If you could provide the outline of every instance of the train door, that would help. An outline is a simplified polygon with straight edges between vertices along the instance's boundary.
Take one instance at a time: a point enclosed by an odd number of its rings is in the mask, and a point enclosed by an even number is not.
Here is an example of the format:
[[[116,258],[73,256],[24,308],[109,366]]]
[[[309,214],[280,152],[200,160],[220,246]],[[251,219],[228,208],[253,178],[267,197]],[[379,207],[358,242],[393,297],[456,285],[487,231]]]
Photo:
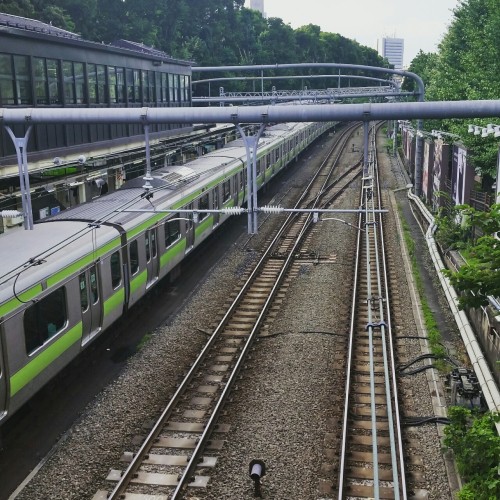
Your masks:
[[[158,257],[157,230],[157,228],[154,228],[145,232],[145,248],[146,252],[147,272],[147,282],[146,287],[151,286],[158,278],[158,272],[159,268]]]
[[[195,234],[194,227],[193,213],[188,213],[186,216],[185,226],[186,230],[186,253],[192,249],[194,245]],[[189,204],[187,209],[192,210],[193,208],[193,204]]]
[[[84,344],[100,331],[102,320],[102,300],[100,295],[99,278],[97,265],[96,263],[79,275],[80,301],[82,316],[83,329],[82,334],[82,344]]]

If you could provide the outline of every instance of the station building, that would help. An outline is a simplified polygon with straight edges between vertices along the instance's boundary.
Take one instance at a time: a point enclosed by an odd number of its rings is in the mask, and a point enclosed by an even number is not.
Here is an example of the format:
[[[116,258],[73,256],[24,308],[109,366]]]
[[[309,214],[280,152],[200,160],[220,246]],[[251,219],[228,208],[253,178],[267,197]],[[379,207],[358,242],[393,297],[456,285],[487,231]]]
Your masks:
[[[191,106],[191,62],[176,59],[163,52],[136,42],[119,40],[111,44],[91,42],[78,35],[35,20],[0,13],[0,107],[51,108],[178,107]],[[84,202],[106,191],[118,188],[125,179],[140,175],[144,172],[144,130],[138,124],[52,124],[34,126],[30,136],[27,150],[35,220],[70,206]],[[14,143],[3,125],[0,129],[0,210],[13,210],[20,206],[18,167]],[[191,133],[193,127],[182,124],[160,124],[149,126],[153,160],[163,164],[165,155],[155,154],[155,148],[163,150],[162,143]],[[24,137],[28,126],[11,127],[16,137]],[[35,201],[43,195],[42,205]],[[16,225],[20,221],[9,221]]]

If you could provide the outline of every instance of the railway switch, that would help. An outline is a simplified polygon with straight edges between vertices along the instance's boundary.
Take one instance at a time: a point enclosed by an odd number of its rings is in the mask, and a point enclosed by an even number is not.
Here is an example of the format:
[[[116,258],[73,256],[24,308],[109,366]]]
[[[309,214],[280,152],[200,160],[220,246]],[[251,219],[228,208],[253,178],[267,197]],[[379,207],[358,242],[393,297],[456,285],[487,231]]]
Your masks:
[[[265,463],[261,460],[256,459],[251,461],[249,465],[249,472],[250,478],[254,481],[255,491],[255,498],[262,498],[261,488],[261,484],[260,479],[264,476],[266,472],[266,468]]]

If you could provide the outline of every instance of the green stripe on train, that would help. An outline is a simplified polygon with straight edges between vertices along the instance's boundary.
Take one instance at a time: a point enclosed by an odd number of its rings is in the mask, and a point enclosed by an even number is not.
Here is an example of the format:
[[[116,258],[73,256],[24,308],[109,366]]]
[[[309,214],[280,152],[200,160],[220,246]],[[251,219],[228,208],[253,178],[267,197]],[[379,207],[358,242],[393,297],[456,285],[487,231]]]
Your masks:
[[[22,303],[30,301],[42,292],[42,287],[40,283],[23,292],[18,294],[19,300],[16,298],[11,299],[0,306],[0,318],[19,307]]]
[[[67,350],[82,338],[82,322],[71,329],[43,351],[32,359],[27,365],[22,368],[10,378],[10,386],[11,398],[18,392],[49,366]]]
[[[172,260],[180,254],[184,252],[186,247],[186,239],[184,238],[174,245],[168,250],[160,257],[160,267],[162,268],[167,265],[170,260]]]
[[[213,216],[209,216],[198,225],[195,230],[195,239],[198,238],[205,231],[209,228],[213,227]]]
[[[141,272],[141,273],[131,280],[130,286],[130,290],[132,294],[133,293],[147,282],[147,269]]]
[[[120,306],[123,306],[125,299],[125,292],[123,287],[119,290],[104,302],[104,318],[109,314],[115,309]]]
[[[165,218],[166,216],[163,212],[162,214],[158,214],[153,217],[149,218],[149,219],[138,226],[134,228],[127,232],[127,236],[128,242],[134,237],[152,226],[156,223]]]
[[[47,286],[50,287],[70,276],[92,263],[98,257],[105,255],[115,248],[118,249],[121,243],[119,236],[102,247],[98,248],[95,252],[89,254],[63,269],[47,279]]]

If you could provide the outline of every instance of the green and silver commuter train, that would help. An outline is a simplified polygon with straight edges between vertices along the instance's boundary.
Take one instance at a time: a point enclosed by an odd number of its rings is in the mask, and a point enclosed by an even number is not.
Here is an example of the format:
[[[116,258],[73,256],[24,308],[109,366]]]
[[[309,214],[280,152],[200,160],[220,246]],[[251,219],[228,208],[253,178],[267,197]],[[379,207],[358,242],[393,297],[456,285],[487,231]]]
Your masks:
[[[211,210],[240,206],[246,202],[246,152],[243,142],[240,138],[183,166],[166,166],[153,173],[152,187],[153,198],[146,197],[142,178],[131,180],[119,190],[40,221],[32,231],[19,230],[0,236],[0,424],[17,411],[35,393],[150,290],[160,280],[179,267],[186,255],[199,245],[227,219],[228,214],[200,212],[196,220],[191,212],[154,213],[152,204],[158,210]],[[257,154],[257,178],[259,187],[265,184],[319,136],[331,128],[333,123],[292,123],[268,127],[259,143]]]

